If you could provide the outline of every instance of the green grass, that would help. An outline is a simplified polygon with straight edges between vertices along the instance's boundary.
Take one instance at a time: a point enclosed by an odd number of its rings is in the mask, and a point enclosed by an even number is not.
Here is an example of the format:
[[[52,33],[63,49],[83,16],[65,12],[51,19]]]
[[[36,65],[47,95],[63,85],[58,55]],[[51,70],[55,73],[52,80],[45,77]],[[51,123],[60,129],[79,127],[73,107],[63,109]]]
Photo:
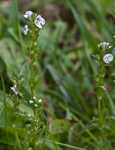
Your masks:
[[[73,150],[115,150],[115,76],[115,61],[106,66],[103,61],[103,56],[106,52],[111,53],[115,56],[115,42],[112,38],[115,32],[114,29],[114,12],[115,4],[112,0],[108,1],[98,0],[100,1],[84,0],[63,0],[59,2],[55,0],[48,0],[41,1],[33,0],[32,3],[28,3],[22,8],[18,0],[12,0],[7,9],[2,0],[0,3],[0,150]],[[23,28],[26,21],[23,19],[23,12],[28,9],[36,12],[49,5],[59,11],[59,16],[52,20],[49,14],[49,20],[47,16],[46,24],[40,32],[38,36],[33,36],[37,41],[37,48],[31,44],[35,42],[31,37],[26,38],[23,33]],[[98,47],[99,42],[106,41],[111,42],[113,47],[110,50],[104,51]],[[28,103],[33,97],[33,96],[43,99],[43,103],[41,103],[37,109]],[[18,92],[18,95],[14,95],[10,87],[16,84]],[[49,11],[50,8],[45,10]]]

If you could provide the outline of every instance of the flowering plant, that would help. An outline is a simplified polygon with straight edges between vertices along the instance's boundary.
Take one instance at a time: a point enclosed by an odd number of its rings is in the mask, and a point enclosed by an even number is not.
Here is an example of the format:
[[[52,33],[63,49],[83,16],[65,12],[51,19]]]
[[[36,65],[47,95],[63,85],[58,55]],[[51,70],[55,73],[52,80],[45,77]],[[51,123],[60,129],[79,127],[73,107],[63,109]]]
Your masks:
[[[98,70],[96,75],[95,75],[96,91],[98,107],[98,117],[100,117],[96,120],[98,123],[98,125],[100,129],[103,129],[104,125],[100,120],[106,116],[104,116],[105,114],[105,101],[103,101],[107,98],[106,97],[110,100],[108,102],[110,109],[111,107],[111,112],[114,116],[115,115],[114,106],[113,108],[114,104],[111,98],[109,97],[108,88],[105,78],[107,73],[109,77],[110,75],[108,71],[108,68],[107,67],[114,65],[114,56],[115,58],[114,52],[115,48],[114,50],[114,42],[115,36],[113,36],[113,40],[110,42],[102,42],[98,44],[99,52],[100,53],[95,55],[96,61],[98,65]],[[105,119],[106,121],[106,118]]]
[[[42,86],[40,84],[41,77],[40,79],[40,68],[39,63],[40,51],[37,46],[37,40],[39,31],[40,31],[45,23],[45,19],[35,13],[34,13],[31,11],[26,11],[24,15],[24,19],[25,18],[27,23],[26,24],[24,27],[24,33],[26,42],[25,47],[25,58],[26,62],[25,63],[28,71],[26,79],[29,85],[29,87],[30,97],[28,93],[29,98],[27,98],[22,92],[21,93],[19,88],[22,81],[23,81],[22,76],[21,78],[21,82],[18,82],[18,79],[16,79],[14,86],[11,87],[11,89],[13,93],[14,100],[13,101],[15,109],[14,110],[16,117],[16,119],[23,117],[24,120],[25,118],[29,121],[29,125],[28,125],[25,127],[26,131],[26,136],[23,140],[23,142],[19,145],[23,145],[24,147],[24,149],[28,149],[37,135],[38,136],[44,134],[44,135],[48,133],[45,132],[45,124],[43,114],[44,114],[43,109],[43,99],[39,91],[38,90],[38,86]],[[19,97],[22,97],[20,98],[25,99],[25,104],[30,106],[32,110],[31,109],[32,113],[20,113],[18,109],[21,102],[19,101]],[[13,124],[14,128],[16,125]],[[37,71],[37,75],[36,73]],[[41,129],[42,127],[42,131]]]

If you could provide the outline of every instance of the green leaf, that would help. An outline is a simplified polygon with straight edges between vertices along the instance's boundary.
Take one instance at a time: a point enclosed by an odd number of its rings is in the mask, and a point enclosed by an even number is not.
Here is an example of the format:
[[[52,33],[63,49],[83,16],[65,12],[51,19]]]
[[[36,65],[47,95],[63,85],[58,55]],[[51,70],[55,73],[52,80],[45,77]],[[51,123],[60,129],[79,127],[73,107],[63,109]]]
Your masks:
[[[3,59],[0,57],[0,74],[5,72],[6,70],[6,65]]]
[[[3,35],[4,37],[4,34],[7,28],[6,22],[3,16],[2,15],[1,13],[0,15],[0,39]]]
[[[101,8],[105,14],[108,14],[110,11],[110,14],[113,10],[114,12],[115,5],[115,1],[113,0],[100,0],[98,1]]]
[[[34,116],[34,113],[32,109],[24,104],[20,104],[18,107],[20,112],[24,113],[28,115]]]
[[[16,23],[18,19],[18,1],[16,0],[11,0],[9,12],[9,25],[7,26],[12,27],[10,26],[14,25],[15,21]]]

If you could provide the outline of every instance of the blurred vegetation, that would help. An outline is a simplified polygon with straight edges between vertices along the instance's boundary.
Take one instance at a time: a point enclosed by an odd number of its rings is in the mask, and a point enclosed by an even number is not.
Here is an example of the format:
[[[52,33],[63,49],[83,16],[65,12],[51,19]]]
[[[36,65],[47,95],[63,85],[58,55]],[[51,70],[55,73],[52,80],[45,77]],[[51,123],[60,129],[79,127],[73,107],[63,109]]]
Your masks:
[[[26,134],[25,130],[25,126],[28,122],[27,118],[19,117],[15,120],[13,101],[14,96],[10,88],[13,84],[18,83],[19,85],[19,90],[25,97],[19,97],[20,104],[18,108],[18,113],[24,113],[33,115],[33,111],[31,107],[26,104],[26,100],[31,99],[31,94],[29,90],[29,86],[27,81],[28,77],[28,68],[26,67],[25,52],[25,43],[26,39],[23,33],[23,27],[25,22],[23,15],[26,10],[31,10],[42,15],[46,20],[46,25],[40,32],[38,39],[38,48],[41,52],[40,65],[40,72],[35,70],[35,73],[40,73],[40,83],[38,83],[35,93],[44,97],[44,108],[46,112],[46,124],[49,133],[45,139],[39,136],[35,138],[36,146],[31,145],[29,150],[35,149],[36,150],[70,150],[74,149],[81,150],[115,150],[115,113],[111,110],[115,110],[115,81],[115,63],[111,66],[105,66],[106,70],[104,80],[108,92],[105,91],[103,100],[102,113],[100,118],[98,115],[97,96],[95,80],[94,78],[98,73],[99,68],[93,56],[100,53],[100,50],[97,45],[101,41],[112,41],[112,36],[115,32],[115,0],[35,0],[4,0],[0,2],[0,150],[22,150],[21,142],[23,141]],[[113,54],[115,57],[115,47],[113,50]]]

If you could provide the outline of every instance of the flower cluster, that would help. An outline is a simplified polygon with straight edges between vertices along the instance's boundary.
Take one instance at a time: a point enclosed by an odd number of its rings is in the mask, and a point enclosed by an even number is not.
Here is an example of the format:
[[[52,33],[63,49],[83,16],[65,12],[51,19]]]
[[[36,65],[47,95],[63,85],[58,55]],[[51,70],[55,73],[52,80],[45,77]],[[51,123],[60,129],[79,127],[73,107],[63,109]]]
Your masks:
[[[112,48],[113,50],[112,41],[111,43],[109,42],[100,42],[98,45],[98,47],[102,49],[103,50],[104,50],[103,52],[105,53],[106,52],[106,54],[103,56],[103,59],[104,63],[108,64],[112,62],[114,58],[114,57],[110,52],[108,54],[107,52],[108,50],[110,51]],[[114,35],[113,38],[115,37]],[[105,50],[107,50],[106,51]]]
[[[98,45],[99,48],[103,48],[103,50],[109,49],[112,48],[112,47],[109,42],[100,42]]]
[[[31,11],[26,11],[24,15],[24,18],[29,19],[32,21],[33,19],[33,23],[37,28],[42,29],[42,26],[45,25],[45,19],[38,14],[36,14]],[[29,30],[29,29],[28,25],[25,25],[24,28],[24,34],[27,35],[27,34]]]
[[[42,103],[42,99],[40,98],[41,99],[37,99],[34,95],[33,99],[29,100],[29,104],[31,104],[35,106],[33,107],[38,107],[38,104]]]

